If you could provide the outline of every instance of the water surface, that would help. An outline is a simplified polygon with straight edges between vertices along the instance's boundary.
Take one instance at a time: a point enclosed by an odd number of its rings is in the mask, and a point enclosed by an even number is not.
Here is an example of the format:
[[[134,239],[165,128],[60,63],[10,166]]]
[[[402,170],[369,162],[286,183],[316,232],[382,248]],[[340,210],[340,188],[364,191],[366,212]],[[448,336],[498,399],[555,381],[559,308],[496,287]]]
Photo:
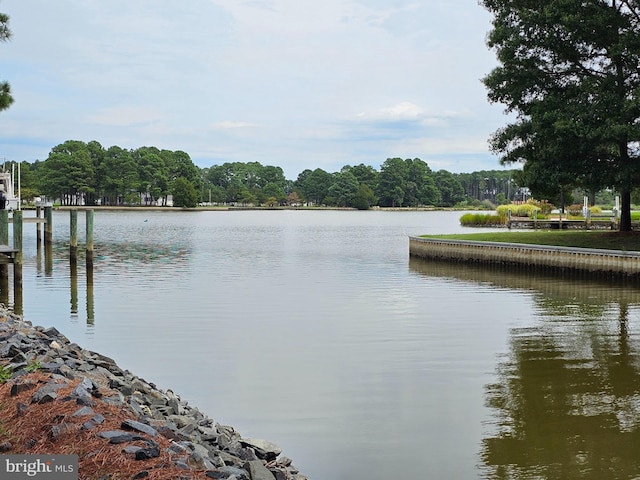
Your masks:
[[[638,354],[639,289],[633,286],[429,262],[408,258],[408,235],[461,232],[458,212],[237,211],[233,212],[99,212],[95,214],[95,266],[90,290],[82,259],[74,276],[67,257],[69,213],[54,212],[54,259],[49,267],[35,251],[35,227],[25,224],[24,316],[38,325],[53,326],[84,347],[113,357],[120,365],[165,389],[170,388],[220,423],[234,425],[244,436],[263,437],[280,445],[302,471],[314,479],[466,478],[630,478],[640,473],[640,457],[636,453],[640,390]]]

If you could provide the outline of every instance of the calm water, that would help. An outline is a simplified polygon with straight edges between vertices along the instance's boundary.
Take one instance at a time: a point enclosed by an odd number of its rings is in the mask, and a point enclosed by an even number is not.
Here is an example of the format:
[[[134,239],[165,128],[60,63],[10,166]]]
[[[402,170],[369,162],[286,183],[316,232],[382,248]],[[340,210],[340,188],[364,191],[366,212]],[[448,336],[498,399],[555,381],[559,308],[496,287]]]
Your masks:
[[[459,212],[355,212],[242,211],[236,212],[95,212],[96,258],[92,289],[88,289],[82,258],[76,276],[70,274],[67,249],[69,213],[54,212],[56,250],[50,266],[35,251],[35,226],[25,224],[24,314],[37,325],[54,326],[84,347],[112,357],[121,365],[164,389],[170,388],[220,423],[234,425],[243,435],[268,439],[278,444],[311,479],[566,479],[625,479],[640,476],[640,329],[640,291],[637,287],[409,260],[407,235],[463,231],[458,225]]]

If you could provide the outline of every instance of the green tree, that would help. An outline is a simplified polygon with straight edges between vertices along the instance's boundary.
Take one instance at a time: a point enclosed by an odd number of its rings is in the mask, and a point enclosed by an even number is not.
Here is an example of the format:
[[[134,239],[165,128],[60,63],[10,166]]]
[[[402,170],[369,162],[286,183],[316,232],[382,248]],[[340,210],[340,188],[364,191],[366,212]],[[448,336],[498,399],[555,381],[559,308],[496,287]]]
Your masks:
[[[408,159],[404,161],[407,166],[407,173],[405,193],[404,205],[409,206],[432,205],[438,205],[440,202],[440,193],[435,184],[431,170],[425,162],[417,158],[415,159]]]
[[[172,191],[174,207],[194,208],[197,206],[198,196],[197,191],[193,184],[190,181],[183,177],[178,177],[173,183],[173,189]]]
[[[542,0],[535,2],[527,0],[482,0],[482,4],[494,16],[487,44],[495,50],[500,64],[483,80],[489,91],[489,100],[506,105],[507,111],[516,114],[516,121],[496,133],[492,139],[492,149],[503,154],[502,162],[538,163],[542,174],[556,167],[555,176],[572,178],[573,186],[585,185],[599,179],[599,188],[613,187],[622,193],[621,230],[631,230],[631,191],[640,181],[640,169],[637,145],[640,140],[640,26],[640,5],[637,1],[615,0]]]
[[[277,204],[286,203],[286,197],[284,189],[280,183],[272,182],[268,182],[260,191],[261,195],[266,199],[275,199],[275,203],[273,200],[264,203]]]
[[[318,206],[323,204],[324,200],[327,195],[330,188],[334,181],[334,176],[320,168],[317,168],[303,177],[301,188],[306,199],[313,202]]]
[[[336,206],[341,207],[351,207],[354,199],[358,190],[358,181],[354,175],[349,171],[343,171],[335,175],[334,183],[328,188],[328,195],[332,197]]]
[[[14,100],[11,94],[10,83],[6,82],[0,82],[0,111],[7,109],[12,104]],[[9,27],[9,16],[0,12],[0,42],[8,41],[11,37],[11,31]]]
[[[379,172],[372,167],[361,163],[358,165],[353,167],[348,165],[344,166],[341,171],[343,172],[347,171],[353,174],[356,178],[360,184],[364,184],[368,186],[372,191],[376,190],[378,186],[378,182]]]
[[[373,190],[366,184],[362,183],[358,185],[358,189],[354,198],[352,206],[360,210],[367,210],[378,201]]]
[[[434,181],[440,193],[440,206],[453,206],[464,199],[464,190],[461,184],[455,175],[445,170],[440,170],[434,174]]]
[[[379,202],[381,206],[389,206],[391,207],[402,206],[404,199],[407,186],[407,166],[403,159],[399,158],[389,158],[382,164],[379,176],[378,191]]]
[[[130,151],[121,148],[117,146],[111,146],[105,153],[99,169],[102,186],[102,205],[117,205],[123,203],[131,193],[138,191],[138,170]],[[139,199],[134,203],[139,204]]]
[[[145,204],[149,204],[166,197],[168,193],[169,177],[169,167],[164,159],[162,158],[158,149],[154,147],[141,147],[131,152],[132,157],[138,168],[138,183],[137,190],[145,199]]]
[[[88,147],[83,141],[68,141],[53,148],[42,167],[41,184],[43,193],[52,198],[59,198],[62,205],[77,205],[86,203],[88,196],[94,193],[93,180],[95,173]]]
[[[26,161],[20,162],[21,184],[20,198],[28,202],[32,202],[34,198],[40,194],[40,189],[39,189],[37,176],[35,170],[30,163]]]

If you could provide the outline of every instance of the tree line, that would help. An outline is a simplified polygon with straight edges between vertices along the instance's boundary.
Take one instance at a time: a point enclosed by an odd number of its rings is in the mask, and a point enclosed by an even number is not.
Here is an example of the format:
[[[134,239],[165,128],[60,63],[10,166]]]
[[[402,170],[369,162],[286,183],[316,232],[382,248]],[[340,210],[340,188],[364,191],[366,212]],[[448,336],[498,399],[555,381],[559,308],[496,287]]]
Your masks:
[[[620,230],[631,230],[631,205],[640,180],[640,2],[617,0],[480,0],[493,18],[486,44],[495,51],[499,65],[483,79],[490,101],[502,104],[515,120],[494,133],[490,141],[493,152],[501,154],[502,165],[520,164],[523,169],[455,174],[442,170],[434,172],[420,159],[389,158],[377,170],[367,165],[345,166],[338,172],[330,173],[320,169],[302,171],[296,180],[286,180],[279,167],[234,162],[203,169],[194,166],[186,152],[161,150],[151,146],[128,150],[116,146],[104,149],[96,142],[67,142],[53,149],[47,160],[30,164],[22,162],[26,188],[22,196],[29,199],[28,191],[58,199],[63,203],[114,204],[166,203],[171,194],[175,205],[190,206],[202,202],[272,205],[301,203],[366,208],[373,205],[404,207],[427,205],[446,206],[485,201],[495,204],[514,199],[523,200],[529,193],[559,206],[572,204],[575,191],[588,193],[593,201],[597,192],[619,192],[622,200]],[[0,112],[14,102],[8,82],[0,82]],[[0,14],[0,43],[9,40],[8,15]]]
[[[105,148],[97,141],[86,142],[69,140],[53,148],[45,161],[21,162],[22,198],[28,201],[40,195],[66,205],[166,205],[171,195],[174,206],[191,207],[201,204],[261,205],[265,206],[296,205],[332,206],[365,209],[372,207],[475,206],[484,201],[499,204],[514,200],[526,200],[526,190],[518,186],[518,170],[495,170],[470,173],[451,173],[445,170],[432,171],[426,162],[418,158],[410,159],[390,158],[383,162],[379,170],[367,165],[346,165],[336,172],[328,172],[320,168],[303,170],[295,180],[286,179],[281,167],[252,162],[230,162],[205,168],[196,167],[187,152],[165,150],[147,146],[134,149],[126,149],[116,146]]]

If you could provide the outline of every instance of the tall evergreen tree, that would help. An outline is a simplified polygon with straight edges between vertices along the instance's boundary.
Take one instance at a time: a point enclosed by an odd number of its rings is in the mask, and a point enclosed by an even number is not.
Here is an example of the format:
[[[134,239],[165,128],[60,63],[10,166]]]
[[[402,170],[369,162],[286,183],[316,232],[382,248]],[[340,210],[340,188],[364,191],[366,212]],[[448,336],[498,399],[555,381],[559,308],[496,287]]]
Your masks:
[[[13,98],[11,94],[10,83],[6,82],[0,82],[0,111],[7,109],[13,102]],[[11,31],[9,27],[9,18],[7,14],[0,13],[0,42],[8,41],[11,37]]]
[[[640,180],[640,48],[640,4],[635,0],[482,0],[482,4],[494,15],[493,28],[488,37],[488,45],[495,50],[500,64],[484,80],[491,101],[506,105],[507,111],[516,114],[516,120],[492,137],[492,149],[503,154],[502,163],[521,161],[536,165],[527,169],[547,176],[546,183],[558,182],[557,190],[564,188],[563,180],[569,178],[575,186],[593,185],[594,179],[599,179],[600,188],[613,187],[622,193],[621,230],[631,230],[630,203],[631,190]]]

